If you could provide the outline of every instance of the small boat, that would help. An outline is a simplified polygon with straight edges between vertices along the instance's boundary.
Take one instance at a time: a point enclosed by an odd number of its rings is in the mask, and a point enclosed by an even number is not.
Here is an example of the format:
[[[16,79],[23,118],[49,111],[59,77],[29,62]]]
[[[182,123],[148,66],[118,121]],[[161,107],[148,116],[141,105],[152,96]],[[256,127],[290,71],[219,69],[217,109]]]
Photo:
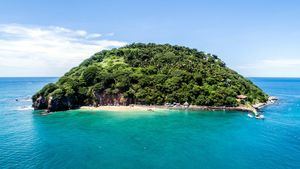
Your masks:
[[[248,114],[246,115],[250,118],[251,118],[255,117],[251,114]]]
[[[258,119],[264,119],[264,115],[260,114],[258,115],[256,115],[255,118]]]

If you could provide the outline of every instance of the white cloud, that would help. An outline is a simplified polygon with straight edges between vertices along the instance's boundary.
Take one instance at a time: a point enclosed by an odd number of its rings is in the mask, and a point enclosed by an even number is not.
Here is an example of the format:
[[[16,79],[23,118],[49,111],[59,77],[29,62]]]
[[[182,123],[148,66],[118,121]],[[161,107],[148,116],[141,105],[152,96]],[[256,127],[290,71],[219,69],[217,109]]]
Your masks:
[[[106,36],[114,36],[114,33],[112,32],[108,33],[107,32]]]
[[[268,66],[269,67],[284,68],[299,67],[300,67],[300,59],[271,59],[269,60],[263,60],[263,64]]]
[[[237,69],[243,74],[247,76],[264,76],[269,77],[267,76],[278,77],[300,77],[300,59],[296,58],[283,58],[285,59],[279,58],[274,58],[272,59],[265,59],[260,61],[256,61],[255,64],[249,64],[241,66],[238,66]]]
[[[101,39],[102,35],[97,33],[89,33],[83,30],[73,30],[61,27],[56,27],[52,26],[48,27],[41,27],[7,24],[9,25],[0,25],[0,76],[60,76],[71,68],[77,65],[82,61],[97,52],[108,48],[124,46],[127,43],[120,41]]]

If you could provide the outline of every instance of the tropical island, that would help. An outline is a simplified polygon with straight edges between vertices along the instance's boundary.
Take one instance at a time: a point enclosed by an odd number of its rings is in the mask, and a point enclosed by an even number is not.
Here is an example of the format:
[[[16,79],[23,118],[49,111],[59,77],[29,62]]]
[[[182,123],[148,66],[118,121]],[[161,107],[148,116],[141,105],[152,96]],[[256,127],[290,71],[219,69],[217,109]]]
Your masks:
[[[258,108],[267,103],[269,96],[249,80],[227,67],[225,63],[215,55],[181,46],[174,46],[167,44],[153,44],[134,43],[117,49],[105,50],[95,54],[81,63],[79,66],[73,68],[63,76],[55,83],[50,83],[45,86],[32,97],[34,110],[46,109],[48,112],[75,109],[82,107],[96,107],[111,106],[108,108],[113,108],[113,106],[130,106],[128,105],[154,106],[172,108],[209,109],[242,110],[255,112],[255,108]]]

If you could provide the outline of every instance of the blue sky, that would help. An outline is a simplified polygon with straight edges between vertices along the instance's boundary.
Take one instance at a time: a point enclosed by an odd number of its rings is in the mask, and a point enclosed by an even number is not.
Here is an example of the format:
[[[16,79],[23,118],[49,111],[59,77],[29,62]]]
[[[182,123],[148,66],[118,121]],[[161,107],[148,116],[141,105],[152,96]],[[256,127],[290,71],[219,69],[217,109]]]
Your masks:
[[[133,1],[126,0],[94,1],[90,0],[80,1],[65,1],[59,0],[39,1],[29,0],[25,1],[3,0],[0,4],[0,76],[60,76],[74,66],[97,51],[108,48],[117,47],[134,42],[148,42],[178,44],[215,54],[225,61],[229,67],[246,76],[295,77],[300,77],[300,2],[295,0],[255,0],[241,1],[227,0],[194,1],[190,0],[180,1],[158,1],[154,0],[148,1]]]

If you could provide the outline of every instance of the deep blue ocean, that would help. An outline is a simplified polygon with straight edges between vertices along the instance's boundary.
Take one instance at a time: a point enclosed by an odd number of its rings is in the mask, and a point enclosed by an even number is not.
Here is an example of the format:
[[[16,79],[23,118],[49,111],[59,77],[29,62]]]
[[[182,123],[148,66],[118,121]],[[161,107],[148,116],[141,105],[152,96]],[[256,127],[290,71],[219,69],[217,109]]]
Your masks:
[[[31,95],[47,83],[56,81],[58,78],[0,78],[0,168],[49,168],[53,169],[66,168],[70,169],[85,168],[121,169],[190,169],[194,168],[209,169],[300,169],[300,79],[292,78],[251,78],[252,81],[270,95],[278,97],[280,101],[263,109],[266,120],[258,120],[248,117],[247,113],[222,111],[201,111],[197,112],[189,111],[130,112],[80,111],[79,110],[54,113],[43,117],[39,112],[31,110]]]

